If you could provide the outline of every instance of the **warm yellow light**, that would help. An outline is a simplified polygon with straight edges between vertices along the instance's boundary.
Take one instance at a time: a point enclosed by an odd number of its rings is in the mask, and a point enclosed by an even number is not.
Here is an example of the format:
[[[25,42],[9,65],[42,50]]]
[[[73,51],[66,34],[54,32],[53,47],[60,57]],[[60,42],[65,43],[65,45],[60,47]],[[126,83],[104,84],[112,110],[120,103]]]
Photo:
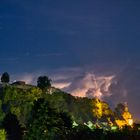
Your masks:
[[[128,123],[131,127],[133,124],[133,119],[129,119]]]
[[[115,120],[115,121],[117,125],[117,127],[118,125],[120,129],[121,128],[126,125],[127,125],[126,121],[122,120]]]
[[[128,119],[127,121],[123,120],[115,120],[117,125],[120,127],[118,128],[121,128],[126,125],[133,126],[133,119]]]

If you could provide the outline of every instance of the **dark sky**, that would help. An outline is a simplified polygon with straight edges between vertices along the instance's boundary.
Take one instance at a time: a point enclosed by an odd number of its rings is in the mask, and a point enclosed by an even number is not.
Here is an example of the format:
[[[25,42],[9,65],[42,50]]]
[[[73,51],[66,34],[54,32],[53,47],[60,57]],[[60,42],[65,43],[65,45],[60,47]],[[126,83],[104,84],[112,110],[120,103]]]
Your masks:
[[[133,91],[137,92],[133,97],[133,102],[137,101],[137,105],[140,105],[138,100],[140,89],[138,84],[140,76],[140,9],[140,0],[62,0],[0,0],[0,73],[7,71],[12,74],[30,73],[52,71],[56,73],[57,69],[64,71],[77,68],[82,69],[82,73],[91,71],[98,72],[103,74],[110,73],[117,76],[118,79],[121,80],[121,84],[126,88],[128,87],[132,92],[128,95],[132,95]],[[128,97],[128,102],[132,103]],[[130,83],[126,82],[124,81],[131,81]],[[132,108],[136,108],[136,104]],[[130,84],[131,83],[132,88],[130,88]],[[137,116],[140,114],[138,111]]]

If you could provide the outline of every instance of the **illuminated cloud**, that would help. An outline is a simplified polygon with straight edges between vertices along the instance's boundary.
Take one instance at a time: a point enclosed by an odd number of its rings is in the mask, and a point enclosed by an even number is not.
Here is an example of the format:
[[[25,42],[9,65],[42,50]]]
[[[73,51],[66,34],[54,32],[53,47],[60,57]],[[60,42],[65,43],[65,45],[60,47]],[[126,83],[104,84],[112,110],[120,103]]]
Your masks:
[[[66,83],[68,82],[64,82],[56,83],[54,81],[53,86],[56,88],[62,89],[68,87],[71,83],[70,82]]]
[[[108,76],[96,76],[95,74],[91,73],[86,73],[86,74],[75,78],[71,84],[67,87],[62,90],[64,90],[71,93],[71,94],[75,96],[85,97],[94,98],[92,97],[97,97],[101,99],[107,96],[110,96],[111,94],[109,90],[109,88],[113,81],[114,75]]]

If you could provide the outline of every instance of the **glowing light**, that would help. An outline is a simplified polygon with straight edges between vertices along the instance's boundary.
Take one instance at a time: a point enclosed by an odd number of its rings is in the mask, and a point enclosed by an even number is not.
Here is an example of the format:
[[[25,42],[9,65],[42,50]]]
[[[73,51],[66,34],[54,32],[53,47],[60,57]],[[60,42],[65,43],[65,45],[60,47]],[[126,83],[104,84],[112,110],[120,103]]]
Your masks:
[[[122,120],[115,120],[116,124],[121,128],[126,125],[133,126],[133,119],[128,119],[128,121]]]
[[[133,124],[133,119],[129,119],[128,123],[131,127]]]
[[[74,120],[73,123],[73,128],[78,126],[78,125]]]
[[[117,126],[112,126],[111,129],[112,131],[116,131],[118,128]]]
[[[122,120],[115,120],[115,121],[117,125],[117,127],[118,125],[120,129],[121,128],[126,125],[127,125],[126,121]]]

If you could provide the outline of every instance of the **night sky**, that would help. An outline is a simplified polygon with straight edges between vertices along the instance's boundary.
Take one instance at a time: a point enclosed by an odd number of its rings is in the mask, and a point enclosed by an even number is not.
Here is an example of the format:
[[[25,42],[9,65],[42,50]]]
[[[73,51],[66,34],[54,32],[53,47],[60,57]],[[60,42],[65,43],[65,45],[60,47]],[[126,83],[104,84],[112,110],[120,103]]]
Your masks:
[[[21,80],[25,80],[29,83],[35,83],[36,77],[41,74],[47,74],[53,79],[58,86],[66,85],[63,87],[66,91],[71,92],[84,85],[89,80],[92,75],[96,75],[100,87],[102,84],[102,78],[107,77],[114,76],[108,89],[109,93],[105,98],[112,106],[120,101],[127,101],[131,111],[136,119],[140,118],[140,112],[139,108],[140,104],[140,0],[62,0],[0,0],[0,73],[5,71],[9,72],[13,80],[16,78]],[[75,85],[75,81],[81,83],[81,85]],[[93,88],[94,86],[85,87],[88,88]]]

